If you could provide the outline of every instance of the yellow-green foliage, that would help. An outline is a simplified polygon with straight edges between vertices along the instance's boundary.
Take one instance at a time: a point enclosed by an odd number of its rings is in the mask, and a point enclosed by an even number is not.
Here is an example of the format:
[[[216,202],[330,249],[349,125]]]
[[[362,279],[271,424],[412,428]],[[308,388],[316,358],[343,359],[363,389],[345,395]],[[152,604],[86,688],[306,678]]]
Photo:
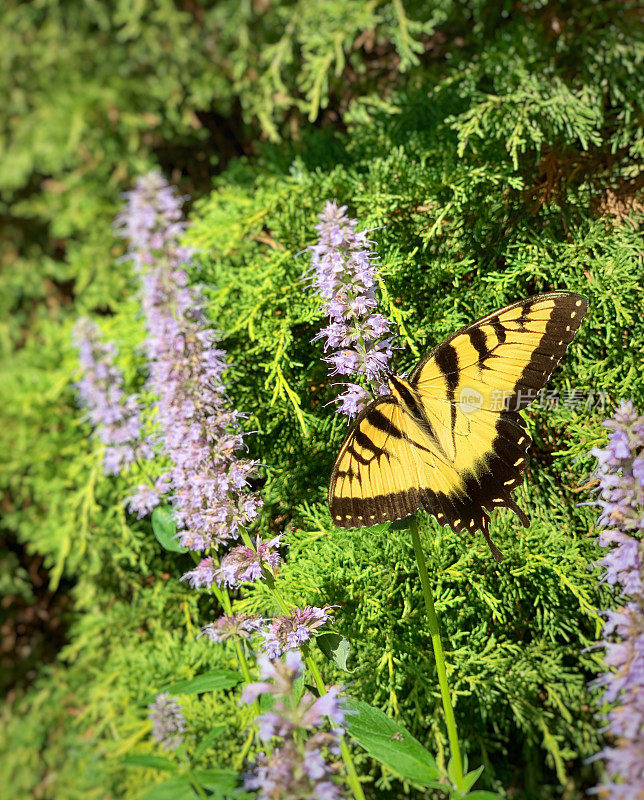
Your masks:
[[[464,323],[506,302],[556,286],[588,295],[590,313],[552,385],[643,402],[642,249],[634,223],[641,206],[635,183],[642,143],[637,101],[642,93],[641,49],[631,32],[634,11],[625,3],[514,4],[479,2],[348,2],[75,4],[47,0],[29,4],[10,2],[3,11],[1,81],[8,98],[0,127],[3,254],[0,386],[0,455],[4,529],[13,541],[44,557],[53,584],[73,596],[66,648],[1,712],[0,796],[10,798],[136,798],[158,775],[120,766],[125,753],[151,751],[143,698],[150,692],[207,668],[232,666],[233,652],[194,637],[218,610],[177,580],[191,566],[189,557],[162,553],[147,520],[136,521],[123,510],[129,478],[107,479],[75,404],[72,382],[78,376],[70,329],[78,313],[92,313],[116,344],[129,391],[139,391],[146,377],[135,280],[110,229],[122,189],[156,163],[195,197],[188,240],[197,247],[209,314],[228,352],[230,396],[246,417],[250,451],[265,467],[263,527],[288,531],[288,563],[278,579],[284,595],[297,602],[338,604],[336,627],[353,642],[353,675],[324,673],[399,719],[434,752],[444,747],[431,651],[410,541],[385,527],[350,533],[333,528],[324,502],[326,481],[346,424],[332,413],[333,388],[312,338],[324,321],[304,275],[317,214],[326,199],[338,198],[372,233],[381,260],[383,309],[400,327],[405,348],[396,353],[395,368],[408,369],[419,354]],[[497,567],[480,538],[468,542],[425,518],[423,536],[444,629],[459,726],[472,765],[484,761],[486,784],[521,798],[579,798],[596,777],[584,760],[601,746],[586,683],[601,665],[590,646],[600,629],[596,610],[610,603],[592,571],[595,510],[578,507],[592,463],[588,450],[604,438],[601,408],[561,407],[527,413],[534,444],[530,471],[517,497],[533,521],[526,531],[505,511],[494,518],[492,533],[507,559]],[[230,727],[204,756],[203,765],[236,766],[245,724],[235,691],[186,700],[186,717],[196,740],[222,719]],[[359,756],[373,797],[402,797],[413,791]],[[272,611],[261,586],[239,597],[238,607]]]
[[[332,526],[324,500],[329,470],[345,427],[328,406],[336,392],[320,360],[321,348],[309,342],[323,323],[317,301],[307,288],[305,246],[314,239],[315,214],[329,196],[348,203],[364,227],[372,228],[382,266],[384,310],[400,321],[408,346],[395,357],[397,369],[410,368],[417,356],[462,324],[503,304],[550,288],[567,288],[589,296],[590,313],[553,384],[565,399],[573,389],[607,395],[609,405],[624,395],[643,401],[639,371],[644,331],[637,311],[642,295],[637,234],[629,224],[616,228],[593,218],[579,203],[544,206],[536,213],[522,204],[523,178],[508,165],[458,153],[458,141],[436,103],[423,109],[420,97],[409,97],[410,112],[399,116],[393,131],[385,117],[354,129],[336,144],[332,161],[320,164],[320,154],[331,148],[317,137],[294,158],[287,175],[256,173],[251,166],[228,170],[209,199],[197,205],[189,240],[202,251],[200,279],[210,288],[212,318],[219,320],[232,364],[231,392],[237,405],[249,413],[248,428],[260,433],[250,441],[252,454],[268,467],[264,494],[275,516],[292,529],[289,563],[281,576],[283,591],[299,601],[339,603],[338,628],[357,645],[352,691],[403,718],[430,748],[441,747],[440,703],[411,545],[404,533],[379,530],[348,533]],[[597,577],[587,567],[595,557],[592,524],[595,511],[575,508],[592,462],[585,454],[602,438],[601,409],[562,404],[554,410],[535,408],[528,417],[535,444],[527,482],[518,495],[533,521],[525,533],[509,512],[495,518],[494,535],[507,559],[500,568],[493,563],[481,536],[473,543],[426,520],[425,540],[448,641],[459,721],[471,758],[477,753],[504,787],[516,785],[529,796],[548,796],[545,782],[565,784],[597,746],[597,724],[590,714],[585,684],[597,664],[594,654],[579,654],[599,632]],[[267,599],[260,587],[240,602],[242,607],[265,611]]]

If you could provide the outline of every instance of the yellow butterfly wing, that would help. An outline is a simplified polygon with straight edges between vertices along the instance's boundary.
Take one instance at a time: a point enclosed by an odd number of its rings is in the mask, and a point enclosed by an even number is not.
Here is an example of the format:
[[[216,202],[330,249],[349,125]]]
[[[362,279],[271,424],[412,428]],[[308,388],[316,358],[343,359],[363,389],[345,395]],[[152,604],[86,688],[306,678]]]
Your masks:
[[[587,310],[587,299],[569,292],[551,292],[508,306],[465,327],[435,348],[413,371],[408,382],[397,380],[411,389],[423,419],[419,422],[392,396],[375,402],[360,415],[346,439],[336,461],[329,488],[329,504],[334,522],[346,528],[399,519],[422,507],[455,530],[482,530],[497,560],[502,557],[489,539],[487,510],[506,505],[527,525],[529,521],[510,496],[526,466],[530,441],[518,410],[529,405],[547,382],[575,334]]]
[[[336,461],[329,485],[329,506],[334,523],[342,527],[360,527],[400,519],[413,513],[421,506],[420,489],[426,481],[419,473],[416,451],[425,452],[426,443],[422,430],[410,426],[405,412],[392,397],[388,396],[371,404],[358,417],[344,443]]]

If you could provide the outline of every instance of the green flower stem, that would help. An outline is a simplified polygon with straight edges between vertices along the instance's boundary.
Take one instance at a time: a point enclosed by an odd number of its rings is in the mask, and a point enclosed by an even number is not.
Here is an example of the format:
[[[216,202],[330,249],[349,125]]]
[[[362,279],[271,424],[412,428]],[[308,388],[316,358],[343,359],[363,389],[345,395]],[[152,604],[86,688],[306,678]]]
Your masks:
[[[201,786],[193,773],[191,761],[186,750],[185,744],[183,744],[177,754],[185,769],[185,774],[196,793],[204,800],[207,800],[207,796],[204,790]]]
[[[140,471],[152,489],[156,488],[154,482],[151,477],[147,472],[141,461],[141,459],[137,457],[135,462]]]
[[[253,682],[248,664],[242,643],[237,639],[234,640],[235,648],[238,663],[244,678],[244,683],[247,685]],[[239,771],[242,767],[245,760],[252,745],[256,730],[254,722],[245,743],[235,760],[235,768]],[[212,588],[221,606],[227,615],[232,615],[232,604],[228,590],[213,584]],[[261,712],[259,702],[256,698],[252,704],[253,714],[255,719]]]
[[[232,614],[232,605],[229,594],[227,589],[218,587],[214,582],[211,587],[220,605],[228,616]],[[238,640],[235,640],[235,646],[238,663],[244,677],[245,684],[251,683],[252,681],[248,664],[242,645]],[[189,551],[195,565],[199,564],[200,560],[199,556],[193,550]],[[253,706],[257,715],[259,712],[259,704],[255,700]]]
[[[232,605],[229,593],[227,589],[218,587],[214,582],[211,587],[220,605],[228,616],[232,614]],[[245,684],[251,683],[252,681],[248,664],[242,645],[238,640],[235,640],[235,646],[238,663],[244,677]],[[199,564],[200,557],[193,551],[189,552],[195,564]],[[259,706],[256,700],[253,706],[259,714]]]
[[[190,766],[187,766],[187,772],[188,778],[193,788],[202,800],[208,800],[208,797],[194,775]]]
[[[235,646],[238,663],[244,678],[244,683],[247,685],[253,682],[248,664],[242,643],[237,639],[235,639]],[[220,604],[227,615],[232,615],[232,604],[228,590],[213,584],[212,587]],[[235,768],[239,771],[242,767],[245,760],[252,745],[256,730],[254,723],[242,749],[235,760]],[[252,704],[253,714],[255,718],[261,713],[259,702],[256,698]]]
[[[235,768],[240,772],[253,743],[256,731],[254,726],[249,732],[245,742],[235,762]]]
[[[278,604],[282,613],[289,614],[291,610],[279,591],[276,587],[273,574],[266,568],[264,568],[264,576],[266,585],[269,590]]]
[[[251,683],[252,681],[248,664],[241,642],[236,639],[235,645],[238,662],[246,683]],[[219,587],[214,583],[212,587],[215,594],[226,614],[230,616],[232,613],[232,605],[228,591]]]
[[[416,558],[429,624],[444,712],[447,729],[451,755],[457,788],[462,785],[463,775],[463,768],[461,754],[459,746],[456,724],[447,679],[444,653],[441,640],[439,623],[435,608],[425,559],[420,539],[417,519],[414,516],[409,527]]]

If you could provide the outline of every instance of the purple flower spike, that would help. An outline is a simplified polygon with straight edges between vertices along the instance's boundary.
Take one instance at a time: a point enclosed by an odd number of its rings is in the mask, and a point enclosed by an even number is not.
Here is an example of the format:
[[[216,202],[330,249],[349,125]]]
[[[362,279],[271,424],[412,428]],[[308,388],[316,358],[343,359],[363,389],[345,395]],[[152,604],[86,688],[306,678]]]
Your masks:
[[[171,697],[168,693],[158,694],[153,703],[148,706],[149,710],[148,717],[152,722],[152,736],[165,750],[176,750],[183,742],[183,734],[186,728],[181,705],[175,697]]]
[[[137,486],[134,493],[128,500],[128,509],[131,513],[135,513],[139,519],[151,513],[161,501],[161,497],[168,491],[168,481],[167,476],[162,475],[154,482],[154,486],[143,484]]]
[[[186,573],[181,577],[180,581],[188,581],[191,588],[211,587],[215,579],[217,569],[213,557],[205,557],[193,570]]]
[[[263,681],[247,686],[242,697],[242,702],[251,703],[262,695],[270,695],[273,699],[271,710],[257,717],[258,735],[261,741],[273,743],[270,754],[259,753],[251,773],[245,777],[245,788],[260,792],[257,797],[267,800],[278,797],[287,800],[309,800],[313,798],[335,800],[345,796],[334,779],[339,767],[330,757],[337,755],[340,729],[322,730],[326,717],[341,725],[344,717],[338,698],[340,687],[334,686],[323,696],[316,698],[307,691],[298,698],[294,685],[302,674],[303,667],[300,653],[291,652],[283,661],[272,662],[265,658],[259,659]]]
[[[373,311],[377,306],[375,256],[371,250],[366,231],[356,232],[357,221],[346,216],[346,206],[338,207],[337,201],[327,202],[316,226],[319,236],[319,243],[310,247],[312,254],[311,263],[315,273],[314,283],[324,302],[325,309],[330,319],[329,325],[318,333],[314,340],[325,339],[324,351],[336,350],[325,357],[331,375],[356,376],[369,383],[377,395],[386,392],[386,378],[393,340],[389,321],[382,315]],[[348,384],[347,389],[339,398],[338,412],[352,417],[359,413],[372,397],[367,390],[356,384]]]
[[[232,588],[237,587],[244,583],[256,581],[263,578],[264,574],[263,570],[266,566],[275,572],[283,561],[278,550],[280,545],[281,535],[279,535],[265,543],[258,535],[255,542],[255,549],[243,545],[233,548],[222,560],[220,566],[215,575],[215,579],[218,585]]]
[[[166,257],[170,254],[171,260],[177,264],[186,263],[190,255],[188,250],[179,246],[178,239],[187,226],[183,218],[182,208],[185,198],[181,197],[175,188],[169,185],[160,172],[152,171],[139,179],[132,191],[125,193],[126,205],[115,221],[115,227],[120,236],[130,242],[130,256],[138,268],[144,268],[154,263],[155,255],[161,253]]]
[[[611,432],[607,448],[592,451],[598,461],[598,472],[601,493],[598,503],[602,510],[598,523],[603,528],[597,540],[602,547],[611,548],[599,563],[604,569],[603,579],[614,588],[626,602],[620,609],[606,612],[607,619],[603,631],[606,663],[610,670],[593,683],[606,688],[602,700],[613,705],[607,715],[608,728],[615,738],[615,745],[603,749],[597,756],[605,760],[606,779],[593,791],[609,800],[632,800],[640,796],[644,782],[644,599],[642,537],[644,529],[644,489],[641,478],[641,470],[644,463],[644,416],[638,415],[632,402],[622,404],[611,419],[603,423]]]
[[[205,551],[237,538],[240,526],[246,526],[255,519],[261,505],[260,497],[248,491],[248,482],[256,468],[255,462],[238,458],[238,451],[244,446],[238,414],[228,406],[223,378],[226,369],[225,352],[218,347],[217,334],[209,327],[203,312],[204,301],[200,289],[190,286],[185,266],[191,262],[192,253],[179,242],[185,227],[182,214],[183,197],[158,173],[154,172],[140,179],[133,191],[127,194],[127,205],[116,221],[119,232],[129,243],[128,254],[140,270],[142,279],[142,302],[147,328],[147,347],[151,387],[158,397],[158,415],[164,449],[174,464],[170,474],[173,493],[172,500],[179,529],[179,544],[196,551]],[[134,507],[142,509],[147,505],[144,498],[136,497]]]
[[[216,642],[222,642],[231,638],[248,639],[255,633],[259,631],[262,623],[262,619],[253,615],[239,613],[237,614],[225,615],[201,629],[203,634],[211,641]]]
[[[273,619],[269,627],[264,633],[264,649],[269,659],[273,660],[280,657],[284,652],[296,650],[304,643],[310,640],[314,633],[318,629],[328,621],[332,607],[326,606],[322,608],[306,606],[305,608],[296,608],[288,615],[279,616]]]
[[[80,404],[87,409],[87,417],[94,428],[97,436],[105,446],[103,465],[105,473],[118,475],[138,459],[148,459],[153,453],[148,441],[141,437],[141,423],[137,399],[135,395],[126,396],[123,389],[124,381],[122,373],[115,365],[116,348],[112,343],[102,341],[98,327],[88,319],[78,319],[74,332],[74,340],[79,352],[79,359],[84,375],[76,385]]]

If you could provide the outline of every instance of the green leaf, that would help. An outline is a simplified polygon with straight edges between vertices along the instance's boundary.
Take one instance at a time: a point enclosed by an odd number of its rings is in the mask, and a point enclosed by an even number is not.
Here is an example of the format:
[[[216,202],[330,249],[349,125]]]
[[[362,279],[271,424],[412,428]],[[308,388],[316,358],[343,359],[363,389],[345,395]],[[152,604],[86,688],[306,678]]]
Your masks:
[[[239,672],[228,670],[212,670],[192,678],[181,681],[165,686],[158,691],[143,698],[143,704],[147,704],[160,693],[168,692],[172,694],[189,694],[228,689],[236,685],[242,680],[242,676]]]
[[[194,800],[196,795],[187,777],[174,778],[152,787],[144,794],[141,800]]]
[[[436,781],[440,776],[440,772],[432,755],[405,729],[379,710],[362,701],[348,700],[343,704],[346,711],[345,728],[349,733],[372,757],[409,781],[422,786],[443,786]]]
[[[225,769],[211,768],[213,769],[195,770],[193,774],[196,780],[204,787],[215,793],[216,796],[223,796],[230,795],[237,787],[239,783],[239,774],[234,771]]]
[[[472,793],[465,796],[464,800],[502,800],[501,796],[493,792],[482,790],[477,790]]]
[[[337,666],[341,669],[349,673],[355,672],[347,667],[347,661],[351,646],[350,642],[344,637],[337,633],[333,632],[325,632],[315,637],[315,642],[324,655]]]
[[[183,553],[187,552],[187,548],[180,546],[175,538],[177,531],[176,524],[172,507],[167,506],[157,506],[152,513],[152,525],[155,536],[161,545],[168,551]]]
[[[207,750],[209,746],[227,727],[225,724],[214,725],[195,750],[193,758],[196,760]]]
[[[461,786],[459,787],[461,791],[468,792],[472,787],[478,779],[483,771],[484,766],[482,765],[476,769],[471,771],[463,776],[463,780]]]
[[[259,708],[262,714],[272,709],[275,703],[275,695],[267,693],[259,696]]]
[[[168,770],[173,770],[177,769],[177,765],[165,758],[157,756],[144,754],[138,755],[136,754],[123,759],[122,763],[127,766],[136,766]]]
[[[304,674],[302,674],[298,677],[297,677],[293,683],[292,690],[292,696],[295,703],[298,703],[302,696],[304,692],[305,688],[309,688],[306,684]],[[318,696],[319,692],[315,686],[315,691],[311,691],[314,696]],[[264,695],[266,696],[270,696],[275,697],[271,695]]]

